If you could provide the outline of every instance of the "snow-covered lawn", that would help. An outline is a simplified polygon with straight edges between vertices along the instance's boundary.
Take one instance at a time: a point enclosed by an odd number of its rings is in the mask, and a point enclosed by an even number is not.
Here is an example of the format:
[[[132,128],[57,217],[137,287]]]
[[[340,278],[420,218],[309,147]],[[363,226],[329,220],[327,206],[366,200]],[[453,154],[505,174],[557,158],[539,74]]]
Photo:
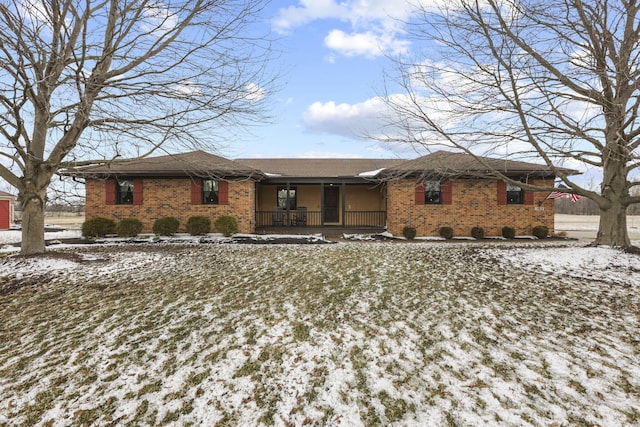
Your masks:
[[[479,425],[548,426],[575,425],[625,426],[640,425],[640,257],[609,249],[584,248],[576,243],[521,242],[449,243],[354,242],[331,245],[203,245],[153,244],[63,248],[46,258],[0,258],[0,425],[182,425],[475,426]]]

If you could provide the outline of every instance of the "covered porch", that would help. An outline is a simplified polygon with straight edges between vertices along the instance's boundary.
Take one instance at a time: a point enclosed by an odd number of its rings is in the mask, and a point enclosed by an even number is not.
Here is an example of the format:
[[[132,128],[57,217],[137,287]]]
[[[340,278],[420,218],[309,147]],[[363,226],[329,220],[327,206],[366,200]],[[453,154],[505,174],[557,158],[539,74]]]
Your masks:
[[[320,181],[304,180],[258,183],[256,190],[256,231],[272,231],[281,230],[292,232],[296,229],[307,232],[315,229],[324,231],[333,230],[360,230],[383,231],[386,227],[386,186],[381,184],[367,183],[360,181],[343,179],[334,181]]]

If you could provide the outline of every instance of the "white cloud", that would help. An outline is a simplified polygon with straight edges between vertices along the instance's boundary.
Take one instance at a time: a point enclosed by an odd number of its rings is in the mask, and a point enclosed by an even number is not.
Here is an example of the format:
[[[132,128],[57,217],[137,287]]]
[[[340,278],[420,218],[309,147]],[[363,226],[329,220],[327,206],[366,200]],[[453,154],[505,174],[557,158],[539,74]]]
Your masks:
[[[388,113],[388,108],[383,99],[376,97],[360,103],[354,104],[348,104],[344,103],[338,104],[332,101],[326,102],[316,102],[310,105],[303,114],[303,123],[308,131],[316,133],[325,133],[341,135],[353,138],[362,138],[367,134],[376,133],[380,132],[381,118]]]
[[[278,16],[274,19],[273,23],[276,30],[281,33],[287,33],[293,29],[319,19],[338,18],[349,15],[349,7],[344,3],[338,4],[333,0],[301,0],[298,6],[291,6],[279,10]]]
[[[408,51],[409,41],[397,40],[392,34],[375,34],[370,31],[362,33],[354,33],[348,34],[340,30],[332,30],[325,39],[325,45],[331,49],[336,51],[348,57],[357,56],[363,56],[371,58],[382,55],[385,53],[402,54]]]
[[[265,91],[263,88],[253,83],[247,84],[245,89],[246,91],[246,99],[252,102],[257,102],[261,100],[266,96]]]
[[[172,32],[178,24],[178,16],[171,10],[169,6],[160,1],[156,1],[147,3],[142,11],[143,17],[140,21],[140,25],[143,30],[158,38],[161,38]]]
[[[335,20],[348,24],[346,29],[333,28],[326,36],[325,43],[327,47],[345,56],[354,56],[361,55],[372,58],[385,53],[398,54],[404,53],[408,50],[409,42],[402,39],[405,23],[415,11],[415,2],[404,0],[347,0],[339,2],[335,0],[300,0],[298,5],[282,8],[273,22],[275,30],[283,34],[289,33],[294,29],[317,20]],[[423,5],[427,7],[435,6],[445,0],[422,0]]]

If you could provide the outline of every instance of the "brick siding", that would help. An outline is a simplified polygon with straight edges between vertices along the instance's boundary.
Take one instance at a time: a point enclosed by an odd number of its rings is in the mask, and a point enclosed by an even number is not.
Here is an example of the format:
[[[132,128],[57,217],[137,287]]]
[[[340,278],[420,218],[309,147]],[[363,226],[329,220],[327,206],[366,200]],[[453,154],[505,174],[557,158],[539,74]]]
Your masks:
[[[104,180],[86,179],[86,218],[103,217],[110,218],[117,222],[124,218],[138,218],[143,224],[144,228],[143,232],[150,233],[155,219],[171,216],[176,217],[180,222],[180,231],[184,231],[184,227],[189,217],[197,215],[210,217],[213,223],[217,217],[224,215],[232,215],[238,219],[240,233],[252,233],[255,229],[255,183],[249,180],[239,181],[229,181],[229,205],[191,205],[191,180],[187,178],[144,178],[143,183],[143,205],[106,205],[106,189]]]
[[[452,197],[452,205],[415,205],[415,180],[395,180],[388,183],[388,231],[394,235],[402,235],[402,231],[405,226],[415,227],[419,236],[438,236],[440,228],[444,226],[452,227],[456,236],[469,236],[472,227],[479,226],[484,229],[486,235],[501,235],[502,226],[512,226],[518,235],[530,234],[533,227],[540,225],[547,226],[551,232],[554,228],[554,200],[545,200],[539,208],[539,204],[547,196],[548,192],[535,192],[533,205],[499,205],[497,198],[497,181],[488,179],[463,179],[453,180]],[[539,180],[530,183],[551,185],[552,181]]]

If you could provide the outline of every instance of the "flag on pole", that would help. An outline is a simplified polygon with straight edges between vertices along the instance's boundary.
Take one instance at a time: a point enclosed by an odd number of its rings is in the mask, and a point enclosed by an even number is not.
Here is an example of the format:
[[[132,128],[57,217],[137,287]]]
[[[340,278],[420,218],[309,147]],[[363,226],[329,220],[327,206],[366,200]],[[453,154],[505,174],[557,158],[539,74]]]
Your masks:
[[[575,202],[580,199],[580,195],[567,193],[560,191],[552,191],[547,197],[547,199],[555,199],[563,197],[570,196],[572,202],[576,203]],[[569,188],[562,184],[561,184],[557,187],[560,190]]]

